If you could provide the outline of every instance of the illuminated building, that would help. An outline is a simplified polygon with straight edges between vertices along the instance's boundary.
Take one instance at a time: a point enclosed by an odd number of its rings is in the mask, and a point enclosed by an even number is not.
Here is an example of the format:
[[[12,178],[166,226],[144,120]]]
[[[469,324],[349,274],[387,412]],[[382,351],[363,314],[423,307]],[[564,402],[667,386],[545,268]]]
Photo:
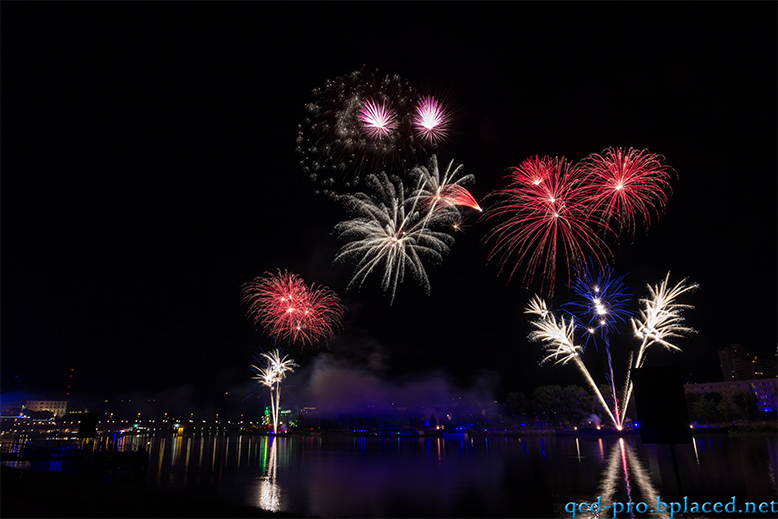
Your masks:
[[[764,379],[741,380],[733,380],[722,382],[691,384],[685,384],[684,389],[685,393],[719,393],[723,397],[732,396],[736,393],[743,392],[752,392],[756,394],[760,409],[766,412],[774,411],[778,409],[778,378],[762,378]]]
[[[53,413],[55,417],[59,418],[63,416],[67,413],[67,401],[43,400],[28,400],[22,409],[25,409],[36,412],[41,411],[49,411]]]

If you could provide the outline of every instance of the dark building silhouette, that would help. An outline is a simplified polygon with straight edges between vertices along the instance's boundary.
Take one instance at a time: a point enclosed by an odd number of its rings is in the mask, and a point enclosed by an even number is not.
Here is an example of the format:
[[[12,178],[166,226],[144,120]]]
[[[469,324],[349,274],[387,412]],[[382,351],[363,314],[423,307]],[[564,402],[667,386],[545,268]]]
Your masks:
[[[771,359],[759,358],[753,355],[739,344],[730,344],[718,353],[724,381],[761,379],[766,378],[775,378],[778,374],[778,363],[775,357]]]

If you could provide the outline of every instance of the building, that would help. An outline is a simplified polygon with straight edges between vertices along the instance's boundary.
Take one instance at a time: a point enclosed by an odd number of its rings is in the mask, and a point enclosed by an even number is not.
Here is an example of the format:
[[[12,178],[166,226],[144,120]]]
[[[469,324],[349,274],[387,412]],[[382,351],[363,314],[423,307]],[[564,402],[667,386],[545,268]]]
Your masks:
[[[759,358],[753,355],[738,344],[731,344],[718,353],[724,381],[737,380],[749,380],[765,378],[775,378],[778,374],[778,362],[775,358],[771,359]]]
[[[739,392],[754,392],[757,396],[759,408],[765,412],[778,410],[778,378],[765,378],[763,379],[741,380],[731,380],[723,382],[718,382],[694,384],[688,384],[684,385],[684,390],[686,394],[693,393],[719,393],[724,397],[731,396]]]
[[[43,400],[29,400],[23,407],[23,409],[36,412],[41,411],[48,411],[53,412],[55,417],[58,418],[63,417],[67,412],[67,401]]]

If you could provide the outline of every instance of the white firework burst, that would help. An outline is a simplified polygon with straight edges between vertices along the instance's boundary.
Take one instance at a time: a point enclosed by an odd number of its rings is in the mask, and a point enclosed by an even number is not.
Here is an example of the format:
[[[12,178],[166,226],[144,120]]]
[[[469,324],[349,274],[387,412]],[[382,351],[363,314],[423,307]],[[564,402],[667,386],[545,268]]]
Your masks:
[[[257,380],[258,384],[266,386],[270,389],[271,407],[271,412],[273,420],[274,433],[277,433],[280,404],[280,385],[286,377],[287,372],[293,371],[297,364],[290,358],[286,355],[282,358],[278,349],[268,353],[261,353],[258,358],[265,364],[261,367],[251,364],[251,368],[256,375],[253,379]]]
[[[422,260],[427,260],[440,263],[454,241],[452,237],[444,232],[432,230],[437,226],[452,222],[451,213],[426,211],[419,205],[419,197],[414,196],[406,198],[402,182],[398,179],[391,180],[386,172],[377,175],[372,174],[365,177],[365,185],[375,192],[371,195],[360,193],[337,196],[356,217],[336,225],[334,230],[340,238],[350,241],[337,252],[335,260],[340,261],[353,258],[358,259],[354,275],[347,289],[362,285],[367,277],[377,270],[382,270],[382,290],[389,293],[393,303],[398,285],[403,283],[407,269],[419,281],[428,295],[431,286]]]
[[[525,313],[539,315],[540,319],[531,322],[535,329],[530,335],[531,339],[542,343],[549,355],[541,360],[541,364],[553,359],[558,363],[565,364],[569,361],[579,356],[583,349],[574,344],[575,323],[572,316],[567,323],[563,317],[558,320],[547,308],[544,300],[536,295],[530,302]]]
[[[541,317],[530,323],[536,328],[530,335],[530,339],[538,341],[542,343],[548,354],[545,358],[541,360],[541,364],[550,360],[554,359],[557,364],[565,364],[570,361],[574,363],[584,377],[613,423],[620,427],[620,423],[611,411],[601,392],[581,358],[582,348],[574,343],[575,322],[572,316],[567,323],[563,317],[558,319],[547,307],[545,301],[536,295],[530,302],[525,313],[535,314]]]
[[[682,325],[683,319],[681,312],[686,309],[693,309],[693,305],[675,303],[676,298],[684,293],[698,288],[697,284],[687,285],[685,278],[673,287],[669,288],[669,271],[664,280],[654,287],[648,285],[650,298],[639,300],[643,307],[640,311],[638,319],[631,318],[632,325],[636,336],[644,341],[639,351],[636,364],[640,366],[644,350],[652,344],[659,344],[668,349],[680,351],[678,347],[668,342],[669,338],[681,337],[686,333],[692,333],[693,329]]]

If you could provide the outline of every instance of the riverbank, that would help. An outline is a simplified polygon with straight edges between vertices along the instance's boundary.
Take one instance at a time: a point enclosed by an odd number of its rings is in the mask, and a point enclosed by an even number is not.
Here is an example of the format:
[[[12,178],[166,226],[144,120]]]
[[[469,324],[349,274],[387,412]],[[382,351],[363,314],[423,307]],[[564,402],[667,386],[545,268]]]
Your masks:
[[[94,518],[98,517],[109,518],[177,518],[181,517],[204,518],[279,518],[298,517],[284,512],[275,513],[249,506],[241,506],[220,502],[216,500],[149,491],[139,486],[95,480],[77,474],[43,471],[23,470],[1,466],[0,471],[0,517],[5,518]]]

